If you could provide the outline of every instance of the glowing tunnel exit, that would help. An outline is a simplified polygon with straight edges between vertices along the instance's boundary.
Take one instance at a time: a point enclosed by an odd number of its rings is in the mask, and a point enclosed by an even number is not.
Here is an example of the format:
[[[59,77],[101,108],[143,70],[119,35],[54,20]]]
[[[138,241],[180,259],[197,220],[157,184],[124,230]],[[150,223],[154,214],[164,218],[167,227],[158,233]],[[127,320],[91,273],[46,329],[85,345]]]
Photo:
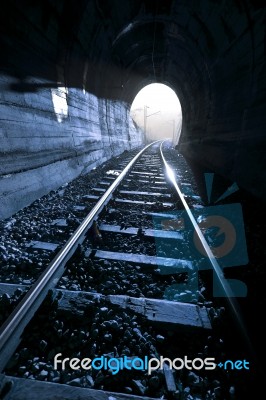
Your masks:
[[[154,83],[146,86],[138,92],[131,106],[130,115],[135,122],[144,132],[145,142],[148,143],[155,140],[170,138],[175,146],[178,143],[182,126],[182,111],[180,102],[175,92],[169,87],[163,84]]]

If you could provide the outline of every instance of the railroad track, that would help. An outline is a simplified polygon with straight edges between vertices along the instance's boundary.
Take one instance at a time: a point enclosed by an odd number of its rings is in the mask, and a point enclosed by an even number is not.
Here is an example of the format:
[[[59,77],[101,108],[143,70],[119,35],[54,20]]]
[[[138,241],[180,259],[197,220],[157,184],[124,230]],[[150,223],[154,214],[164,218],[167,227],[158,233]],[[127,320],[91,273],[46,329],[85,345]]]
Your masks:
[[[80,370],[75,375],[62,371],[54,371],[52,361],[56,355],[94,358],[103,355],[110,359],[127,356],[131,360],[143,357],[178,356],[181,347],[175,344],[174,336],[188,348],[195,335],[203,342],[208,339],[212,328],[211,319],[218,316],[221,310],[215,310],[204,294],[206,289],[199,275],[199,265],[204,255],[195,262],[193,254],[189,254],[191,231],[196,231],[208,256],[210,267],[219,275],[219,267],[190,210],[201,209],[200,199],[193,191],[191,183],[182,177],[182,187],[185,197],[176,182],[179,172],[170,167],[166,159],[172,156],[170,150],[163,151],[162,142],[156,142],[136,154],[130,162],[127,157],[111,169],[85,193],[77,197],[78,201],[72,208],[77,220],[83,220],[74,231],[71,218],[55,218],[52,223],[56,237],[50,236],[47,241],[33,239],[24,243],[29,252],[55,253],[61,247],[48,266],[30,287],[31,280],[23,284],[1,283],[1,290],[7,305],[13,297],[18,303],[1,327],[0,336],[0,370],[8,375],[2,375],[2,398],[15,399],[55,398],[74,399],[93,398],[97,399],[152,398],[177,398],[182,395],[186,382],[196,394],[199,389],[207,393],[208,388],[203,389],[203,377],[191,372],[183,380],[164,364],[161,372],[150,376],[137,370],[128,378],[123,376],[121,381],[110,370],[100,375],[84,373]],[[184,209],[190,221],[191,227],[189,235],[184,227]],[[64,245],[58,243],[67,233],[71,235]],[[45,334],[36,330],[40,323],[44,325]],[[195,351],[201,354],[200,343],[195,343]],[[66,344],[60,348],[60,342]]]

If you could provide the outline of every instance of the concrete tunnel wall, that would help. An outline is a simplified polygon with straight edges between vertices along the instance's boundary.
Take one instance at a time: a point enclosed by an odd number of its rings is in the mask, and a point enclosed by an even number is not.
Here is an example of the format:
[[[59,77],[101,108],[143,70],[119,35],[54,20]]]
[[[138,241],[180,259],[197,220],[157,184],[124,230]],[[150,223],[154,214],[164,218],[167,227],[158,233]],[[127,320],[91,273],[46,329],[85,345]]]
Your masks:
[[[207,79],[200,90],[195,91],[199,97],[197,103],[190,98],[194,108],[184,107],[185,130],[182,136],[179,148],[182,153],[201,164],[203,169],[213,171],[225,178],[237,183],[241,187],[246,189],[256,196],[266,199],[266,137],[265,133],[266,117],[265,113],[266,107],[266,65],[265,61],[266,49],[265,16],[265,3],[257,1],[220,2],[220,6],[209,14],[208,6],[200,7],[200,11],[195,21],[195,38],[197,30],[199,37],[198,45],[206,61],[206,74]],[[200,32],[200,25],[203,20],[207,28],[204,41]]]
[[[68,111],[66,116],[62,117],[62,121],[58,122],[53,106],[51,89],[47,88],[34,93],[23,93],[15,94],[10,91],[2,90],[0,94],[1,110],[5,118],[1,122],[1,148],[0,183],[1,187],[0,210],[0,218],[2,219],[11,215],[18,210],[52,190],[99,165],[124,151],[141,145],[143,136],[141,131],[137,129],[129,115],[129,107],[120,101],[98,99],[96,96],[76,88],[69,88],[67,96]],[[1,82],[3,87],[9,80],[3,76]]]
[[[218,175],[233,181],[257,196],[266,198],[265,116],[266,102],[266,63],[265,4],[258,0],[197,0],[125,0],[121,8],[121,0],[80,0],[78,4],[75,0],[20,1],[10,0],[6,5],[7,9],[0,17],[0,40],[1,52],[0,73],[1,95],[0,111],[1,169],[0,218],[4,218],[48,191],[72,179],[80,173],[129,148],[134,148],[142,143],[143,137],[129,118],[129,108],[136,94],[145,85],[155,82],[167,84],[176,92],[182,105],[183,125],[179,149],[197,165],[201,171],[213,171]],[[59,87],[67,87],[68,116],[58,123],[53,107],[51,92]]]

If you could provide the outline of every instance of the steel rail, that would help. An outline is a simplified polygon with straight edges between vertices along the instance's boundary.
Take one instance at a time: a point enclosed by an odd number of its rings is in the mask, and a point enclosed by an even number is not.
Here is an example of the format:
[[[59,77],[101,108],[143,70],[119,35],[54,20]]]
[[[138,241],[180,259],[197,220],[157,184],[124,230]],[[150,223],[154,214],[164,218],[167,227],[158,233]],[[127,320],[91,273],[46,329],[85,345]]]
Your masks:
[[[64,267],[67,261],[68,261],[84,238],[84,236],[92,224],[95,217],[102,209],[111,196],[114,191],[137,160],[148,148],[156,143],[161,142],[160,139],[146,146],[134,157],[111,185],[75,231],[38,279],[32,286],[23,298],[0,328],[0,373],[2,372],[11,356],[20,342],[20,338],[24,329],[40,306],[50,289],[54,288],[64,272]]]
[[[236,303],[233,299],[235,296],[229,284],[224,276],[223,271],[212,251],[201,230],[182,193],[178,185],[174,172],[164,157],[162,147],[165,140],[160,144],[160,153],[166,169],[166,172],[171,182],[176,190],[183,205],[199,239],[206,253],[208,259],[213,269],[220,287],[221,288],[225,298],[227,299],[235,317],[236,317],[242,331],[242,333],[245,329],[244,324],[240,315],[239,309]]]

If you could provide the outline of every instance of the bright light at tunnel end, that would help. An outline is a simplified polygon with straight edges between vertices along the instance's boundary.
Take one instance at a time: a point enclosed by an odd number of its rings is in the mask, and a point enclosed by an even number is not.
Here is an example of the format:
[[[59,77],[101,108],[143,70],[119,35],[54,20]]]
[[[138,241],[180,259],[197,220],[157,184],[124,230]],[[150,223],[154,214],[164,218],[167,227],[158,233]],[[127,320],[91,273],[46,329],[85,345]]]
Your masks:
[[[164,84],[154,83],[146,86],[138,92],[131,106],[130,114],[135,123],[143,130],[145,142],[149,143],[153,141],[170,137],[174,145],[178,143],[181,132],[182,124],[182,111],[180,102],[175,92],[169,87]]]

